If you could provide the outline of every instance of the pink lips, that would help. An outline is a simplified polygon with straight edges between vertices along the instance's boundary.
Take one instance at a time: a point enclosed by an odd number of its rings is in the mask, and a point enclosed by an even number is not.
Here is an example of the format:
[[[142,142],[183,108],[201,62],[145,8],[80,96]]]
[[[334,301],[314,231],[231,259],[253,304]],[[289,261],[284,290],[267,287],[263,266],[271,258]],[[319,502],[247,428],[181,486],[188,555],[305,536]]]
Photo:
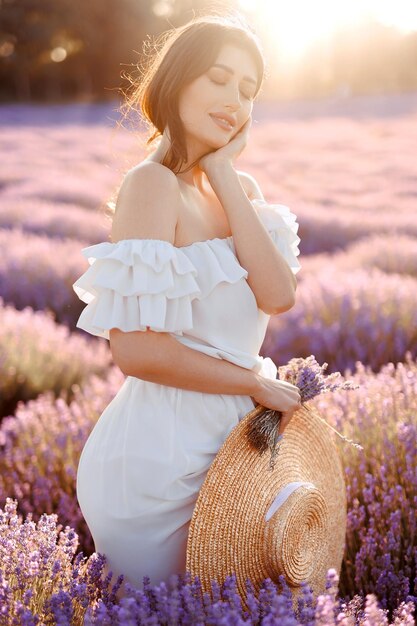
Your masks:
[[[210,115],[210,116],[217,125],[221,128],[225,130],[229,130],[229,131],[233,129],[233,127],[223,120],[211,114]]]

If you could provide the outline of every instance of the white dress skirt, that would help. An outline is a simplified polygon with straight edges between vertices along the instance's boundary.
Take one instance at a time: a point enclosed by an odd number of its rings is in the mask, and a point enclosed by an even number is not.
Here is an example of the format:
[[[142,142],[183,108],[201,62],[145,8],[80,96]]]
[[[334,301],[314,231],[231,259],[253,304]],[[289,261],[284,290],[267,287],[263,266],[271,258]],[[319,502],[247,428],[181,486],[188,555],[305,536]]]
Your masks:
[[[78,502],[94,541],[96,552],[104,554],[115,579],[120,574],[134,586],[142,588],[143,576],[149,576],[151,584],[167,581],[172,574],[184,574],[188,528],[199,491],[214,457],[230,432],[254,406],[251,396],[207,393],[167,386],[127,376],[119,391],[100,416],[87,439],[79,460],[76,485]],[[161,239],[126,239],[116,243],[102,242],[82,249],[82,254],[88,259],[89,267],[73,285],[73,289],[86,306],[78,319],[77,327],[97,336],[109,339],[109,329],[116,327],[126,332],[150,329],[156,332],[167,332],[188,347],[275,379],[278,370],[272,360],[259,355],[270,317],[258,308],[255,297],[247,281],[248,272],[239,264],[232,237],[210,239],[179,248]],[[252,201],[261,220],[294,274],[300,270],[296,216],[286,206],[257,199]]]

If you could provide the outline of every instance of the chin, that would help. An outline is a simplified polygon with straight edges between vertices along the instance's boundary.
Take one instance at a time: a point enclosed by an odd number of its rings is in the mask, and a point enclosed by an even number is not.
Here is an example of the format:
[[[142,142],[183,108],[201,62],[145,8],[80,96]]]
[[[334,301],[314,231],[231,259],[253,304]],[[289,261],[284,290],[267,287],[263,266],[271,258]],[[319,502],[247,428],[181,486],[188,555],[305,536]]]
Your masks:
[[[222,140],[220,139],[214,140],[210,143],[212,147],[217,149],[222,147],[228,144],[230,140],[230,139],[226,137]]]
[[[220,147],[225,145],[234,137],[233,133],[229,134],[225,133],[222,136],[221,132],[220,134],[211,133],[209,142],[214,146],[212,147]]]
[[[210,129],[203,135],[200,127],[200,132],[189,132],[188,139],[202,155],[208,154],[226,145],[232,139],[232,135],[218,133],[214,132]]]
[[[212,135],[207,137],[196,137],[201,146],[204,146],[203,149],[206,153],[216,150],[224,146],[228,143],[229,139],[225,135],[224,139]]]

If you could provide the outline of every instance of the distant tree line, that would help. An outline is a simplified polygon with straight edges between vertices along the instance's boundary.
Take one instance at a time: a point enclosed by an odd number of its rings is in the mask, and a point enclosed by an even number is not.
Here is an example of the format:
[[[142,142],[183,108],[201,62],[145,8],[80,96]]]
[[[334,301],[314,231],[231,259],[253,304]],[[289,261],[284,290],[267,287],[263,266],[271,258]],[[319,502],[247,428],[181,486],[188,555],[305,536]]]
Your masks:
[[[360,25],[352,25],[340,28],[326,41],[318,42],[307,51],[305,57],[288,76],[278,54],[275,58],[271,73],[274,77],[275,85],[273,91],[283,98],[312,97],[346,93],[351,94],[374,94],[404,92],[417,90],[417,31],[402,33],[394,27],[385,25],[369,18]]]
[[[134,69],[130,65],[139,62],[143,40],[188,20],[204,3],[193,0],[185,0],[172,2],[172,12],[166,17],[156,1],[144,0],[0,0],[0,99],[7,100],[35,101],[68,99],[85,96],[94,100],[114,99],[117,88],[123,85],[122,71]]]
[[[58,101],[84,99],[100,101],[117,97],[120,88],[129,85],[121,73],[132,71],[141,58],[143,40],[153,37],[173,26],[177,26],[214,5],[203,0],[44,0],[0,0],[0,101]],[[278,51],[268,51],[269,78],[264,85],[262,95],[266,98],[291,98],[327,95],[346,90],[350,93],[368,93],[417,90],[417,32],[401,35],[396,29],[370,22],[362,28],[345,29],[335,33],[332,40],[324,45],[317,44],[289,71]],[[237,7],[237,1],[229,0],[223,6]]]

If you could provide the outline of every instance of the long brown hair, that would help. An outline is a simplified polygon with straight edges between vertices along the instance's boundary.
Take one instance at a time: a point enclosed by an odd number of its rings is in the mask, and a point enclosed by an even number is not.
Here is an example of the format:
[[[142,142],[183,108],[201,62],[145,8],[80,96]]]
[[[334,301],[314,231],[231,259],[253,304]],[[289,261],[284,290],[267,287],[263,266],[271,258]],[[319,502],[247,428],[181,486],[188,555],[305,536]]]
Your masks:
[[[161,163],[176,173],[188,157],[184,135],[184,128],[179,115],[178,105],[179,95],[182,89],[210,68],[223,45],[229,43],[242,47],[250,53],[257,67],[257,85],[254,97],[258,94],[265,76],[265,62],[261,44],[254,30],[246,22],[238,11],[230,11],[228,15],[213,13],[195,17],[184,25],[164,32],[154,41],[155,54],[148,57],[149,61],[138,68],[142,75],[139,81],[128,76],[131,85],[131,94],[126,94],[126,100],[119,110],[126,115],[133,111],[137,113],[148,127],[149,132],[146,147],[163,134],[164,128],[168,126],[171,140],[171,146]],[[184,171],[191,169],[199,161],[197,160]],[[144,41],[144,53],[148,45]]]

